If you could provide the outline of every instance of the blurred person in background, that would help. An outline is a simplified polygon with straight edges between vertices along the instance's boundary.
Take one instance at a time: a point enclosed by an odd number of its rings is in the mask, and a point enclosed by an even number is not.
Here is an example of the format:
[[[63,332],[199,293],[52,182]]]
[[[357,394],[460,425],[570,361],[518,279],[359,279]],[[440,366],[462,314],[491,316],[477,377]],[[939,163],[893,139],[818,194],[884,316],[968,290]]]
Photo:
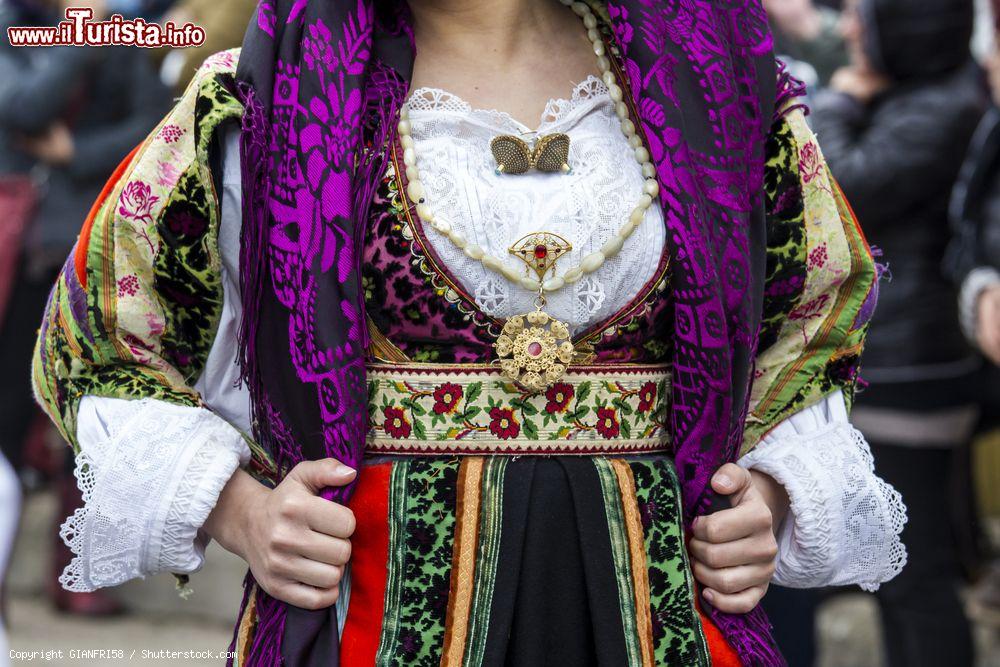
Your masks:
[[[911,518],[902,536],[911,556],[901,575],[878,591],[890,664],[900,666],[964,666],[974,664],[970,629],[957,593],[962,571],[953,518],[957,500],[949,491],[953,472],[966,461],[964,452],[977,419],[976,358],[964,340],[958,322],[954,289],[939,268],[948,239],[947,206],[966,148],[986,104],[969,48],[973,18],[972,0],[849,0],[841,24],[851,63],[833,74],[830,89],[816,98],[811,119],[831,171],[853,205],[871,244],[884,250],[892,280],[884,285],[866,349],[863,376],[871,385],[860,395],[852,417],[871,443],[877,470],[904,495]]]
[[[967,338],[990,363],[985,368],[986,405],[977,450],[981,455],[992,441],[1000,439],[1000,336],[1000,2],[992,2],[994,33],[991,48],[984,60],[993,102],[976,130],[952,197],[950,212],[954,233],[945,262],[945,271],[959,290],[959,307],[960,321]],[[996,624],[1000,616],[1000,567],[995,563],[971,598],[971,610],[978,619]],[[987,457],[981,462],[988,467],[993,461]],[[990,475],[996,472],[987,470],[980,473]],[[984,498],[991,492],[986,488]]]
[[[955,235],[944,266],[959,288],[960,321],[968,339],[995,365],[1000,365],[1000,107],[1000,46],[996,43],[985,61],[993,103],[977,128],[959,179],[954,190],[951,209]],[[1000,12],[1000,4],[995,0],[994,13]],[[996,25],[1000,31],[1000,18]]]
[[[774,36],[775,54],[788,64],[793,75],[804,81],[811,90],[825,87],[836,70],[848,64],[847,48],[839,27],[839,11],[831,7],[821,5],[811,0],[765,0],[764,4]]]
[[[104,182],[119,160],[154,127],[170,102],[168,91],[158,82],[143,50],[120,47],[88,48],[12,48],[6,38],[7,26],[53,26],[62,18],[65,6],[90,6],[96,18],[108,15],[101,1],[56,3],[43,0],[3,0],[0,6],[0,109],[0,215],[4,222],[4,254],[0,252],[0,292],[4,297],[0,313],[0,369],[7,377],[0,387],[0,447],[16,471],[23,464],[24,444],[37,410],[31,395],[29,368],[33,344],[52,282],[76,239],[81,221],[99,193]],[[57,537],[52,592],[60,610],[105,614],[118,608],[110,598],[99,594],[72,594],[54,582],[71,555]],[[83,503],[69,465],[59,487],[63,515]]]

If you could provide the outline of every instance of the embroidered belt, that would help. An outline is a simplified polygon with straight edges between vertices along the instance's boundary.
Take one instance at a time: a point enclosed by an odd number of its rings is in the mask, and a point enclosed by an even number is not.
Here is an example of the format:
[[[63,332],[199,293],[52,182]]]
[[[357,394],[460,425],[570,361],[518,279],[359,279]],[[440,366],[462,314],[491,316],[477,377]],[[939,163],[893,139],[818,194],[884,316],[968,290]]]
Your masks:
[[[670,375],[668,365],[569,366],[563,378],[542,393],[532,394],[501,376],[499,367],[488,365],[384,364],[376,363],[368,365],[369,430],[366,447],[369,452],[403,454],[617,454],[668,450],[670,444],[667,430]]]

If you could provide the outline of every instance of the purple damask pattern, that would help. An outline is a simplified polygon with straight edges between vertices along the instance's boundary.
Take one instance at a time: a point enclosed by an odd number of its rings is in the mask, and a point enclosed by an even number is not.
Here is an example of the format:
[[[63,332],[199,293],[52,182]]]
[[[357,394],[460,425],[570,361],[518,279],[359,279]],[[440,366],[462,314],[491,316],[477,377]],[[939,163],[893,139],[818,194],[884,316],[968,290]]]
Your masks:
[[[241,145],[244,222],[241,243],[241,285],[245,308],[240,335],[243,378],[251,393],[254,436],[274,457],[279,477],[300,460],[332,457],[359,468],[366,429],[364,358],[367,340],[360,286],[360,219],[366,219],[365,173],[378,167],[365,148],[381,144],[391,127],[379,114],[395,114],[404,93],[398,78],[374,59],[375,10],[370,2],[316,2],[279,0],[260,4],[254,25],[245,42],[237,73],[245,113]],[[285,606],[260,591],[256,604],[257,627],[247,660],[248,664],[311,663],[337,664],[336,611],[310,612]],[[353,487],[326,488],[322,496],[345,503]]]
[[[364,0],[262,0],[244,44],[237,73],[246,106],[242,147],[244,202],[241,277],[245,311],[241,335],[243,374],[252,395],[255,437],[274,454],[280,469],[299,460],[333,456],[355,466],[364,451],[364,353],[367,346],[360,252],[370,205],[383,173],[387,143],[412,70],[413,46],[406,3]],[[669,328],[675,367],[672,424],[687,521],[709,510],[708,480],[717,467],[738,453],[760,317],[764,258],[762,181],[765,139],[774,110],[776,73],[766,19],[757,0],[620,0],[606,4],[617,62],[625,74],[640,125],[657,167],[672,259],[673,321]],[[334,613],[287,609],[261,592],[257,602],[258,626],[248,664],[335,664],[338,656]],[[763,615],[729,616],[712,612],[715,620],[747,664],[780,664]],[[324,494],[341,502],[351,493],[347,486]]]
[[[265,430],[264,442],[278,446],[275,454],[279,470],[309,454],[335,457],[355,467],[360,459],[357,443],[364,433],[363,409],[356,400],[364,386],[363,358],[366,342],[357,284],[353,178],[361,143],[361,119],[364,103],[363,75],[368,70],[372,38],[373,10],[360,2],[353,11],[345,12],[337,43],[331,44],[331,31],[321,17],[295,31],[302,39],[295,44],[296,59],[279,56],[274,62],[270,105],[263,107],[258,89],[248,93],[243,148],[249,170],[255,170],[244,193],[246,210],[259,217],[245,232],[242,246],[243,286],[253,301],[243,321],[244,369],[254,397],[255,416],[264,412],[263,402],[274,402],[261,384],[268,372],[257,361],[262,312],[270,306],[285,325],[289,360],[297,383],[312,387],[322,428],[322,447],[276,441],[272,427],[258,418],[255,425]],[[299,4],[292,6],[284,28],[305,20]],[[345,501],[346,491],[330,490],[329,496]]]
[[[735,457],[741,443],[750,372],[759,329],[762,280],[759,265],[762,239],[758,230],[764,214],[762,184],[764,145],[774,110],[776,72],[770,54],[771,39],[762,7],[746,0],[677,0],[665,2],[608,2],[608,12],[640,121],[657,168],[673,260],[674,318],[674,372],[672,419],[676,464],[682,487],[686,520],[707,511],[712,499],[708,481],[719,466]],[[771,640],[768,621],[759,609],[744,616],[731,616],[708,608],[713,619],[746,662],[753,664],[779,664],[783,661]]]

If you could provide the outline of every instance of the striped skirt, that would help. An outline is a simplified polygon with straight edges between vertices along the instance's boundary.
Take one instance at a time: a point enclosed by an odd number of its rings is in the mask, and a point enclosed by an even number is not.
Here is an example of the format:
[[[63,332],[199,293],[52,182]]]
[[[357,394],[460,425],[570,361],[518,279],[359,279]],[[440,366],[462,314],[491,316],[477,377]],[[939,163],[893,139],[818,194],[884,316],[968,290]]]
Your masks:
[[[699,611],[696,591],[686,554],[678,483],[672,460],[662,453],[618,458],[599,456],[539,456],[381,457],[367,460],[351,505],[357,519],[339,661],[345,667],[440,665],[539,666],[740,665],[738,659],[713,625]],[[253,635],[253,594],[238,625],[246,631],[235,647],[239,656]]]

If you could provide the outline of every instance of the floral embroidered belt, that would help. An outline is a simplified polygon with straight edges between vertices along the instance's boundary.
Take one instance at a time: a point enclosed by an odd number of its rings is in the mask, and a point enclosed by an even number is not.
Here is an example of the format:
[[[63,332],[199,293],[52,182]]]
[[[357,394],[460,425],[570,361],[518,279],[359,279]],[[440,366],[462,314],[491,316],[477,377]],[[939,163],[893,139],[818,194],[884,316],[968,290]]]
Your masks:
[[[384,364],[374,363],[368,365],[369,430],[366,450],[375,453],[412,454],[618,454],[669,450],[669,433],[667,428],[670,374],[668,365],[569,366],[563,378],[543,392],[534,394],[503,378],[498,367],[489,365]]]

